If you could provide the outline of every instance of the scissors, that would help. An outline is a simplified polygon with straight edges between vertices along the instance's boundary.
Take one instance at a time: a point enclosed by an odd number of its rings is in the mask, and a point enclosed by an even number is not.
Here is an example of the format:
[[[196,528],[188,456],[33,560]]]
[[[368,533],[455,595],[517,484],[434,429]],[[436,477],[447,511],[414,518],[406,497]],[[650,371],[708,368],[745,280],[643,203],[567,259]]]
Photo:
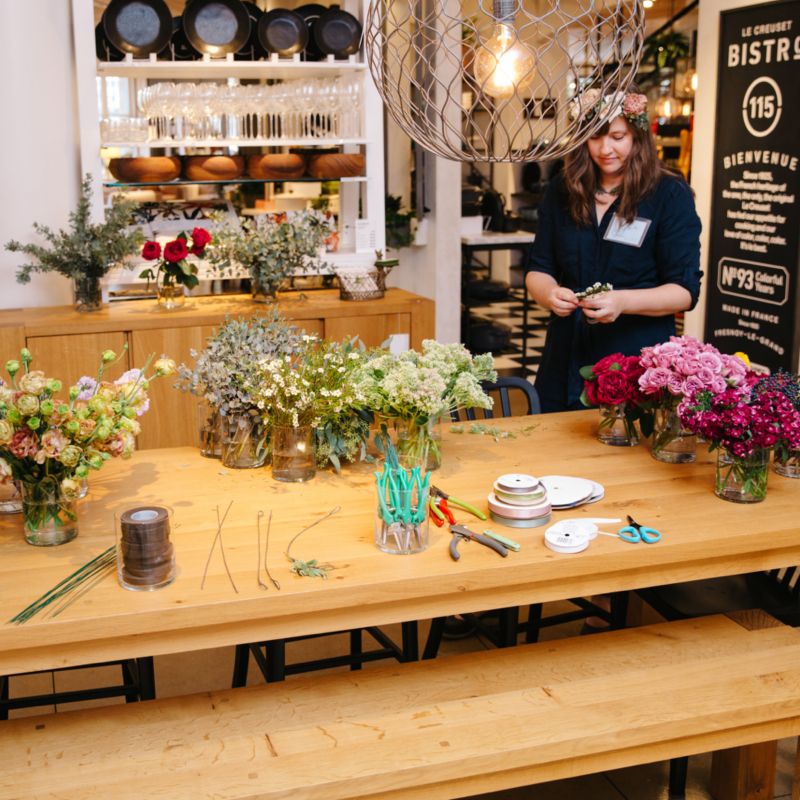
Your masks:
[[[653,528],[641,525],[628,514],[627,519],[629,524],[618,530],[618,536],[625,541],[631,543],[636,543],[643,542],[647,544],[651,544],[659,542],[662,537],[661,532]]]

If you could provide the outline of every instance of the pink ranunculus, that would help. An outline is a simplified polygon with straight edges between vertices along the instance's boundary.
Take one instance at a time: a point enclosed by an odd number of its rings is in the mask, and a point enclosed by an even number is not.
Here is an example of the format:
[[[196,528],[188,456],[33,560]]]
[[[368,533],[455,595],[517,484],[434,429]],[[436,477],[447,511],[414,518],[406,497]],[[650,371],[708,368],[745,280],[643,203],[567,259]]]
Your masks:
[[[39,449],[38,439],[33,432],[19,431],[12,437],[7,449],[17,458],[34,457]]]
[[[625,114],[630,115],[637,116],[645,112],[647,107],[647,99],[646,95],[635,93],[629,93],[624,96],[623,110]]]
[[[666,385],[666,387],[670,394],[677,396],[689,393],[685,389],[685,385],[683,379],[678,375],[670,375]]]

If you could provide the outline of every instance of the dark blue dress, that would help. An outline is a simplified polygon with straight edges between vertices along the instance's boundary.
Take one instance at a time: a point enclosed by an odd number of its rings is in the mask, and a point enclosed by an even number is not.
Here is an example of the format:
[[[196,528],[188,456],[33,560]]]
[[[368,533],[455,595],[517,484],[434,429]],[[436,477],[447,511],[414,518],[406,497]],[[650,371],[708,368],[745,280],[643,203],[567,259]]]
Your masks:
[[[615,289],[651,288],[668,283],[678,284],[689,291],[694,307],[700,291],[699,246],[700,223],[690,188],[680,179],[665,175],[638,207],[637,217],[652,221],[640,247],[604,240],[604,235],[619,204],[617,199],[600,221],[586,227],[577,226],[569,214],[563,181],[559,176],[550,184],[539,211],[539,221],[528,269],[552,275],[560,285],[579,291],[599,281],[612,284]],[[641,348],[667,340],[675,331],[674,315],[658,317],[624,314],[611,324],[588,324],[580,309],[567,317],[550,316],[544,350],[535,385],[541,399],[543,412],[582,408],[579,399],[583,384],[578,369],[616,351],[635,356]]]

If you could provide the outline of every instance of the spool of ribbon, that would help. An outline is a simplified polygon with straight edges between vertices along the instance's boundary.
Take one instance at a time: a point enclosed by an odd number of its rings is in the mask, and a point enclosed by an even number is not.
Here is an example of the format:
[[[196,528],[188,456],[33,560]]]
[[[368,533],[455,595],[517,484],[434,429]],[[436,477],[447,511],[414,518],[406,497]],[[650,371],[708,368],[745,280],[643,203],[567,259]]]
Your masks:
[[[120,541],[119,546],[119,575],[122,585],[127,588],[156,588],[170,583],[174,576],[174,550],[170,538],[170,513],[167,509],[157,506],[145,506],[127,510],[120,515],[119,522]]]

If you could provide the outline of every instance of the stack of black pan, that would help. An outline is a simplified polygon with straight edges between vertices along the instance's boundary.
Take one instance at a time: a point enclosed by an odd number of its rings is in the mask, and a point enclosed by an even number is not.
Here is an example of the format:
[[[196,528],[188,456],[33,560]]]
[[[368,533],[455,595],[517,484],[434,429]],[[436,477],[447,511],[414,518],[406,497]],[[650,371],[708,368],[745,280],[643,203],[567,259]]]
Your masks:
[[[336,58],[345,58],[358,52],[362,33],[361,25],[355,17],[335,6],[329,8],[315,3],[306,4],[294,10],[280,9],[264,12],[254,3],[241,0],[187,0],[182,16],[172,18],[165,0],[111,0],[95,30],[97,57],[103,61],[118,61],[130,54],[135,58],[147,58],[152,54],[166,60],[189,60],[210,57],[224,57],[231,53],[239,60],[257,60],[276,54],[280,57],[291,57],[300,52],[307,61],[321,60],[330,54]]]

